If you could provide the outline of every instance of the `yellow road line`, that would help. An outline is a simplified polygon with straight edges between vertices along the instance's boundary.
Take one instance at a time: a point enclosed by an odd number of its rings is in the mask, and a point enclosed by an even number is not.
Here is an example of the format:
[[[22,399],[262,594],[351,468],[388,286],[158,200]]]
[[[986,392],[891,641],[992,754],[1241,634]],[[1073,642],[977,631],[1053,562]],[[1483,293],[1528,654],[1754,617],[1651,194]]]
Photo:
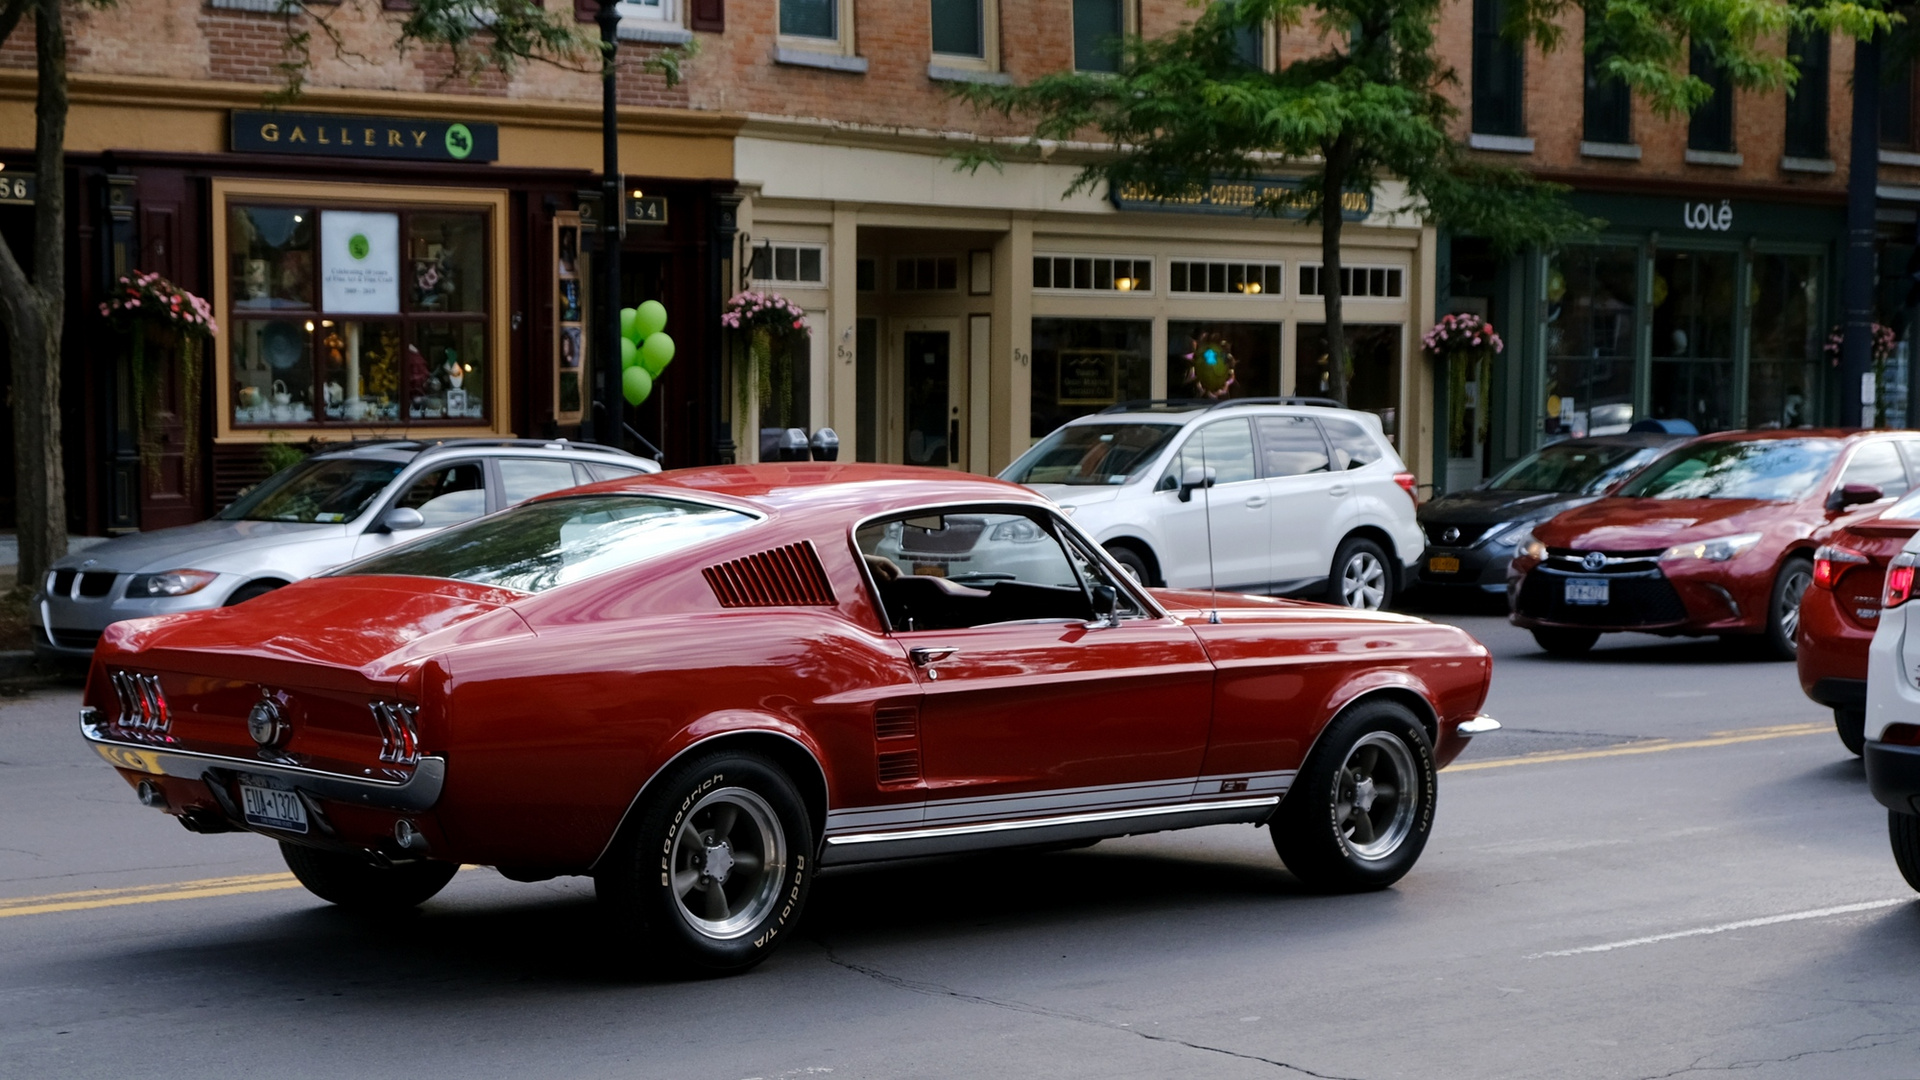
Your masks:
[[[91,890],[29,897],[0,899],[0,918],[14,916],[76,911],[159,902],[247,894],[298,888],[299,884],[290,873],[269,874],[214,878],[116,889]]]
[[[1685,749],[1706,748],[1832,732],[1832,726],[1823,722],[1742,729],[1714,733],[1711,737],[1689,740],[1649,740],[1599,749],[1542,753],[1454,764],[1447,767],[1449,773],[1476,770],[1646,754]]]

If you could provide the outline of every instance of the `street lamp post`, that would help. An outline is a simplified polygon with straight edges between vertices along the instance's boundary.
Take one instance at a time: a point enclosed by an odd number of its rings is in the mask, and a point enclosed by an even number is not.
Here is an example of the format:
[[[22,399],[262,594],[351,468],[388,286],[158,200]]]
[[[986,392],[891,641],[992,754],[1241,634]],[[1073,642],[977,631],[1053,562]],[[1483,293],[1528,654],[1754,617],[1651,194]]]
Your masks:
[[[619,165],[616,60],[619,21],[618,0],[600,0],[597,16],[603,50],[603,170],[599,226],[602,234],[597,333],[589,405],[583,422],[583,438],[623,446],[620,376],[621,231],[624,220],[623,184]],[[598,429],[604,423],[604,435]]]

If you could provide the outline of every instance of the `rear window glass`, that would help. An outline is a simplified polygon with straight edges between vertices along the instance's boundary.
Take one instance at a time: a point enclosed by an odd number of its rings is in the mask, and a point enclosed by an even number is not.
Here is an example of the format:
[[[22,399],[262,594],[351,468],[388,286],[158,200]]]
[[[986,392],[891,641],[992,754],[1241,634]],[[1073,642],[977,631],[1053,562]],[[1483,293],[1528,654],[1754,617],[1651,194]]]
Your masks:
[[[757,521],[745,513],[697,503],[649,496],[602,495],[553,499],[527,504],[436,534],[332,571],[328,576],[379,575],[438,577],[537,593],[638,563],[731,534]]]

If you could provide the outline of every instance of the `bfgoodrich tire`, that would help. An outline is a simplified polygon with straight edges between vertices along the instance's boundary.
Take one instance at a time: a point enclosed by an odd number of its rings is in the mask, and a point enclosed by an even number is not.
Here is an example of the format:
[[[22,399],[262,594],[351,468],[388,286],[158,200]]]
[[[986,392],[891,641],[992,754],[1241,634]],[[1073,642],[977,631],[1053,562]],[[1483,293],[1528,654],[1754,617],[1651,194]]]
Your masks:
[[[625,833],[594,882],[620,937],[655,949],[670,967],[696,974],[727,974],[743,971],[766,959],[796,928],[812,881],[814,840],[803,802],[791,782],[776,766],[756,756],[724,751],[683,764],[656,782],[634,828]]]
[[[354,855],[311,848],[284,842],[280,843],[284,861],[300,883],[318,897],[347,909],[370,912],[389,912],[416,907],[440,892],[458,871],[458,863],[430,860],[381,866]]]
[[[1797,657],[1797,633],[1803,595],[1812,580],[1812,564],[1804,558],[1796,557],[1787,560],[1779,571],[1769,596],[1768,619],[1759,643],[1764,654],[1772,659],[1792,661]]]
[[[1920,891],[1920,817],[1889,810],[1888,820],[1890,841],[1896,863],[1905,879],[1916,891]]]
[[[1414,866],[1430,833],[1436,801],[1435,767],[1430,742],[1423,726],[1407,708],[1389,700],[1356,704],[1337,717],[1322,735],[1269,826],[1274,846],[1288,869],[1311,889],[1333,892],[1377,890],[1394,884]]]

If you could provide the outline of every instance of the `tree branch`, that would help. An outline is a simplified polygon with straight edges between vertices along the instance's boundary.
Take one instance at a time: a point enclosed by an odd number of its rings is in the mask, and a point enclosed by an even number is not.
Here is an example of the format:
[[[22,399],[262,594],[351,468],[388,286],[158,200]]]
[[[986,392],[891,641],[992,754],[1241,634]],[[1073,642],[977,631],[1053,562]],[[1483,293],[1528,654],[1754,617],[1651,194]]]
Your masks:
[[[9,0],[5,7],[0,9],[0,46],[4,46],[30,5],[30,0]]]

